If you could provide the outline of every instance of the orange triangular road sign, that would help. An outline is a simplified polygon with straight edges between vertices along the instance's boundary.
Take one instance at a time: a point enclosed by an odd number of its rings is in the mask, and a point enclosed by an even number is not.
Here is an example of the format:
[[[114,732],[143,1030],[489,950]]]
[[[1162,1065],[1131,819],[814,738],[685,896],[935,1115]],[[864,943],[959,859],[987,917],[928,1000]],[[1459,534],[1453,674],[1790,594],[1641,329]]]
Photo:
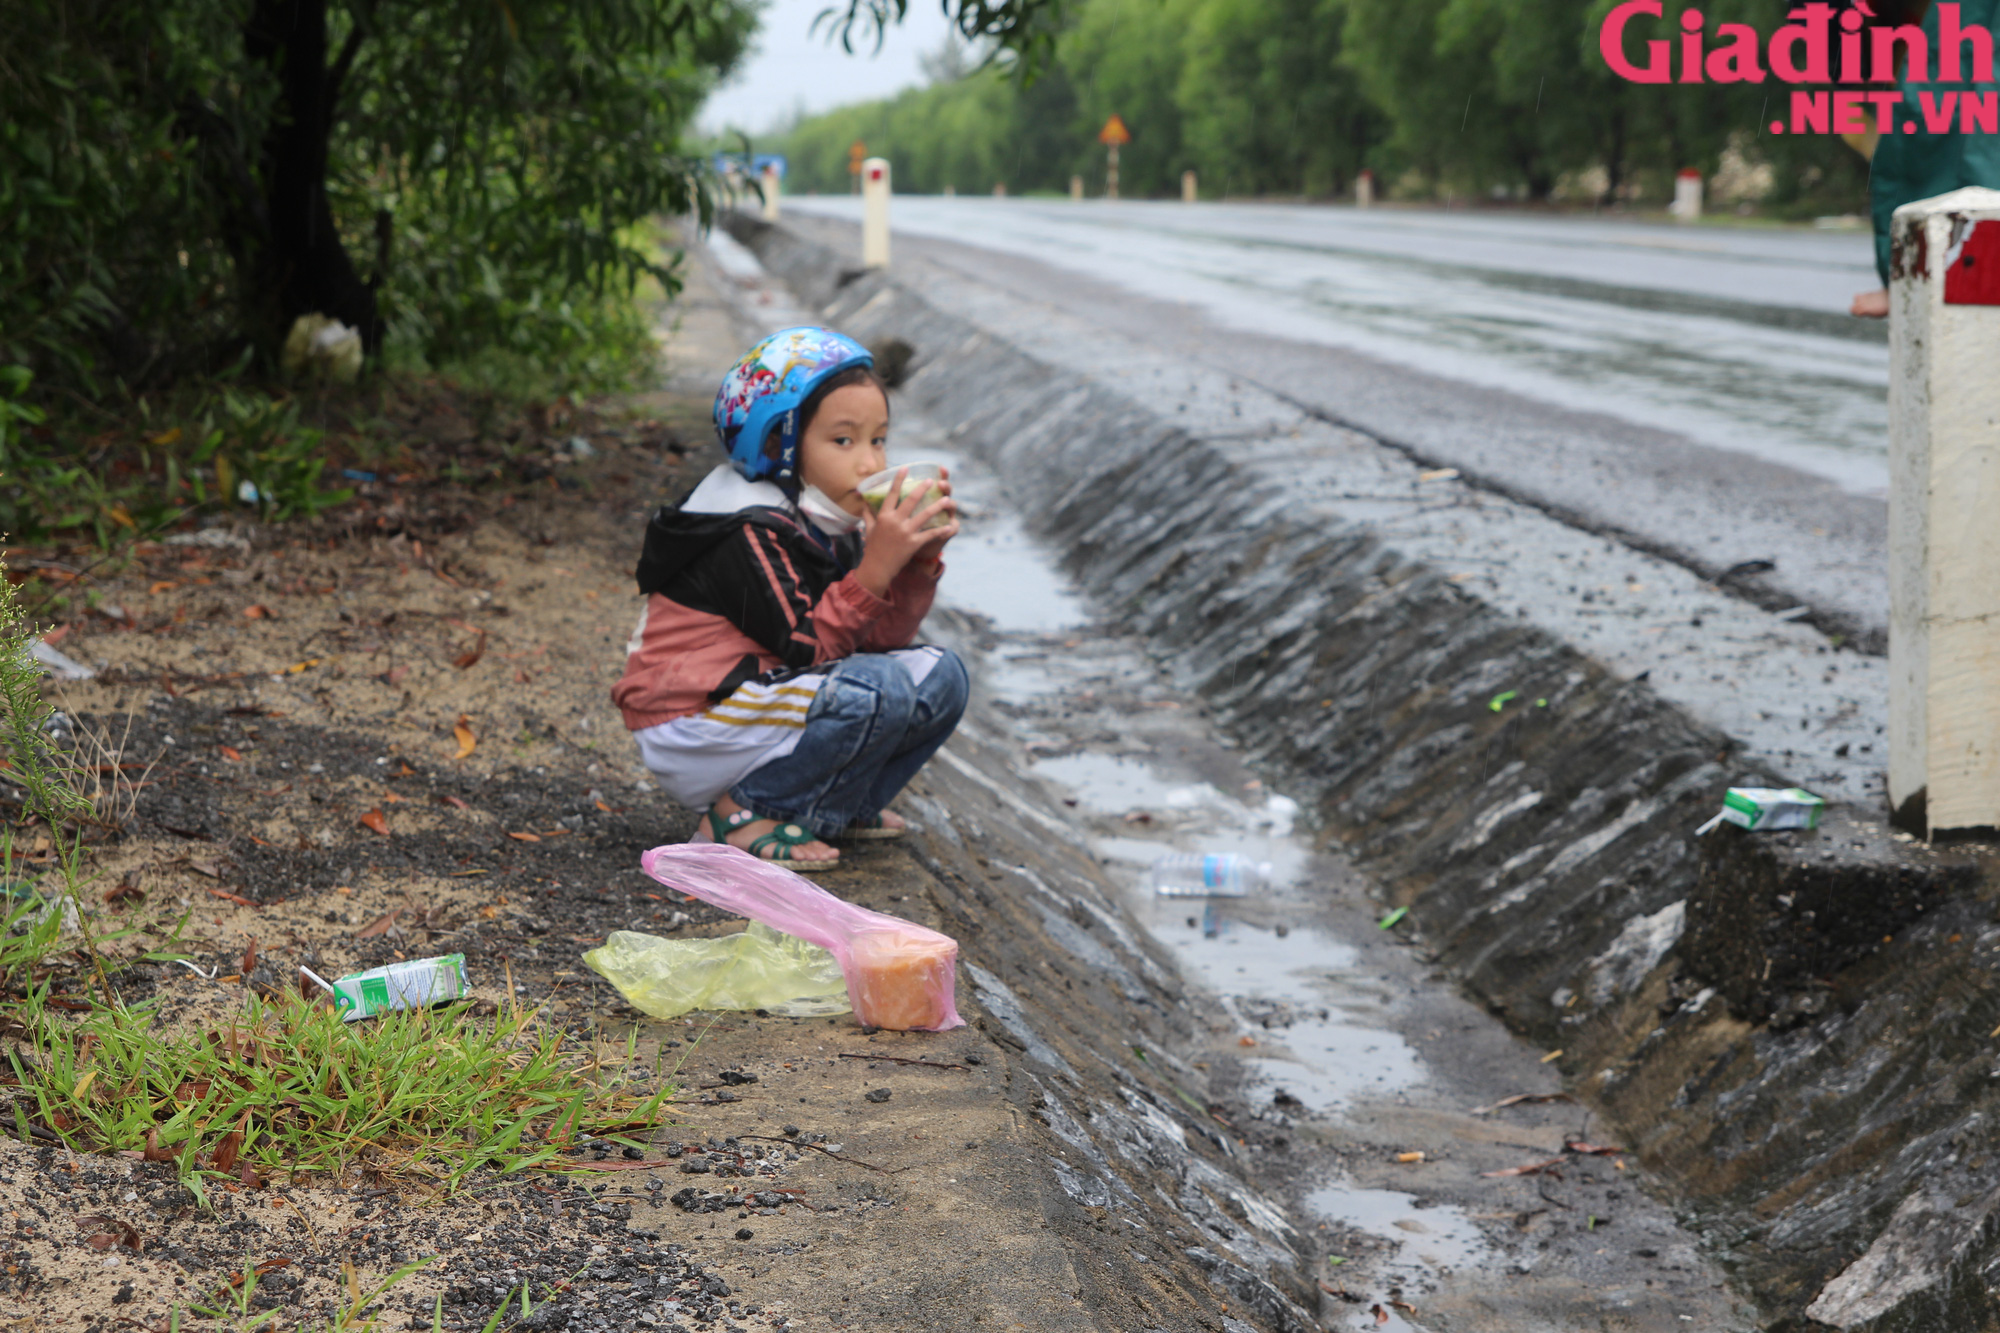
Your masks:
[[[1120,116],[1113,114],[1107,121],[1098,136],[1100,142],[1109,145],[1122,145],[1131,141],[1132,135]]]

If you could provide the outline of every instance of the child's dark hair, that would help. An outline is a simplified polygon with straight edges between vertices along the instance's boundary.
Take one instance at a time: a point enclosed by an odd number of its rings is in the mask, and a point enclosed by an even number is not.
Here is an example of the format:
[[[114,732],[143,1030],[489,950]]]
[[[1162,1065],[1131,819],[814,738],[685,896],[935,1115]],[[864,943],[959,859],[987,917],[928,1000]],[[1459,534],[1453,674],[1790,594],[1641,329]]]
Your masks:
[[[860,384],[871,384],[882,394],[886,405],[889,397],[887,384],[871,366],[855,365],[839,371],[817,385],[801,406],[798,429],[801,438],[826,398],[836,390]]]

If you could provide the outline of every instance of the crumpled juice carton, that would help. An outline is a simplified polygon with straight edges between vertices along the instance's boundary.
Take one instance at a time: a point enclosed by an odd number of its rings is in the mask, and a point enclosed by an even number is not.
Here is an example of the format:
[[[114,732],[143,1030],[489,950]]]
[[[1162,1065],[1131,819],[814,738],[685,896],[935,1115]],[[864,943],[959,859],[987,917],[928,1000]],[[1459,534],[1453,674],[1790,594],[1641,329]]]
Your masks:
[[[462,952],[439,957],[404,961],[338,978],[331,983],[336,1006],[344,1020],[350,1022],[398,1009],[416,1009],[459,999],[470,993]]]
[[[1816,828],[1827,804],[1824,799],[1804,789],[1739,788],[1733,787],[1726,791],[1720,819],[1754,831]]]

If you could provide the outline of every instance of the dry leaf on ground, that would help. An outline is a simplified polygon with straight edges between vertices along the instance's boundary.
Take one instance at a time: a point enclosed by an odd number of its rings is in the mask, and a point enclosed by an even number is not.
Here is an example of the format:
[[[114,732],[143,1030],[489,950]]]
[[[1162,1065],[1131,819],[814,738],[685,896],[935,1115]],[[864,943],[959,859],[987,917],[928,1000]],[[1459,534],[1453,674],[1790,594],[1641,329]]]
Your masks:
[[[1578,1139],[1567,1139],[1564,1145],[1566,1152],[1584,1155],[1625,1155],[1629,1150],[1617,1146],[1597,1145]]]
[[[1486,1115],[1498,1110],[1516,1105],[1529,1104],[1541,1104],[1557,1102],[1574,1102],[1574,1098],[1566,1092],[1528,1093],[1511,1095],[1488,1105],[1472,1108],[1468,1114],[1475,1115]]]
[[[1485,1178],[1498,1178],[1534,1175],[1565,1164],[1568,1159],[1563,1157],[1557,1157],[1538,1162],[1505,1169],[1480,1173]]]

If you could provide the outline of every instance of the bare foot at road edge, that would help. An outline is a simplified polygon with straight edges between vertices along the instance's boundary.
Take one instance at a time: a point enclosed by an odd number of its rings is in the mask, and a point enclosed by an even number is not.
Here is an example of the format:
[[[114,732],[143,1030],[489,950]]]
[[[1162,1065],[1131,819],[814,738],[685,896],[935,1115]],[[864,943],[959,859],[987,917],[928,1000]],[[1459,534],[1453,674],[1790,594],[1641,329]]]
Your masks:
[[[725,841],[741,850],[748,850],[750,844],[779,826],[779,821],[757,818],[729,831]],[[841,856],[838,850],[822,842],[814,841],[800,844],[790,849],[789,858],[760,855],[760,859],[771,860],[780,865],[785,864],[787,859],[811,861],[834,860]],[[725,794],[718,798],[713,807],[725,820],[744,809]],[[766,851],[777,851],[775,846]]]
[[[1889,313],[1889,294],[1887,288],[1858,293],[1853,299],[1850,310],[1853,316],[1863,318],[1886,318]]]

